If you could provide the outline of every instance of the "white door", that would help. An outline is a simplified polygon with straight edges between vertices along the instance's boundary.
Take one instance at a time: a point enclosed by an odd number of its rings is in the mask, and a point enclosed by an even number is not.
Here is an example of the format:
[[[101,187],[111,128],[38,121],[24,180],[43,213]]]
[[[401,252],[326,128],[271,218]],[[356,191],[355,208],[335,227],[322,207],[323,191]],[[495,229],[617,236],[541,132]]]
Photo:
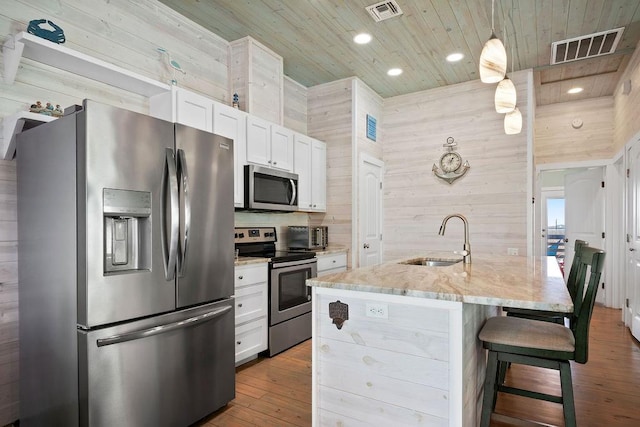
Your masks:
[[[312,182],[311,186],[312,202],[312,209],[316,211],[326,212],[326,173],[327,163],[326,159],[327,153],[327,148],[326,143],[318,140],[312,140],[312,151],[311,162]]]
[[[265,166],[270,166],[271,160],[271,145],[270,124],[268,121],[249,115],[247,118],[247,130],[246,134],[247,140],[247,161],[253,163]]]
[[[564,227],[565,222],[564,211],[564,189],[541,190],[540,219],[540,236],[541,240],[540,245],[542,256],[553,254],[559,259],[564,259],[564,237],[565,232]],[[557,241],[562,238],[562,242]]]
[[[378,264],[382,262],[382,204],[383,162],[370,156],[362,155],[359,166],[359,181],[358,185],[359,189],[358,219],[359,225],[359,266],[361,267]]]
[[[271,127],[271,159],[270,164],[272,167],[290,172],[293,172],[294,154],[294,132],[291,130],[278,125],[272,124]]]
[[[312,210],[312,203],[311,199],[312,193],[312,163],[311,159],[312,153],[312,139],[302,134],[296,134],[294,148],[294,171],[298,176],[298,205],[300,211],[307,211]]]
[[[627,261],[627,275],[626,298],[629,304],[625,304],[625,324],[631,324],[631,329],[633,336],[640,341],[640,220],[637,215],[640,215],[640,141],[633,144],[629,149],[627,153],[628,187],[627,201],[628,211],[628,225],[627,238],[628,242]]]
[[[567,269],[571,266],[574,254],[573,249],[576,239],[584,240],[592,247],[604,249],[604,241],[605,221],[604,217],[605,207],[605,194],[603,186],[604,178],[604,167],[594,167],[565,175],[565,215],[566,225],[565,265]],[[597,301],[603,304],[605,294],[600,288],[597,294]],[[604,273],[601,279],[601,287],[604,282]]]

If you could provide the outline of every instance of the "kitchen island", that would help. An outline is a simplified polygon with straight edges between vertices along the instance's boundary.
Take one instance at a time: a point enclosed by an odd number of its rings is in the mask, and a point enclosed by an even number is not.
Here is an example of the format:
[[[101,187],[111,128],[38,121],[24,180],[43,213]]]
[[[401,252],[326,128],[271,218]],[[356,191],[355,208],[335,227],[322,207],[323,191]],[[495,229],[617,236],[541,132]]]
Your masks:
[[[487,317],[499,314],[501,306],[570,312],[573,306],[555,257],[483,257],[474,254],[473,264],[460,262],[446,266],[412,265],[422,260],[417,257],[310,279],[306,283],[312,287],[313,305],[313,425],[367,426],[380,425],[452,426],[475,426],[479,417],[483,391],[485,352],[476,336]]]

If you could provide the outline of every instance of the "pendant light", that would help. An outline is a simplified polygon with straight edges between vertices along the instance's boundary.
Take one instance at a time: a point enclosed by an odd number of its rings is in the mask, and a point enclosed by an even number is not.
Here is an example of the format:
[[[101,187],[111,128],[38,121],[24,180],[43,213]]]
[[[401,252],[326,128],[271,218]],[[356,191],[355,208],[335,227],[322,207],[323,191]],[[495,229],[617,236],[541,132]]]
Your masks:
[[[511,79],[505,77],[497,86],[495,94],[495,106],[496,112],[501,113],[508,113],[512,111],[516,108],[517,95],[515,86]]]
[[[504,126],[505,134],[509,135],[520,134],[522,127],[522,115],[519,109],[515,106],[514,110],[506,114],[505,113]]]
[[[490,38],[485,44],[482,51],[479,62],[479,69],[481,81],[485,83],[497,83],[504,79],[507,66],[507,59],[505,47],[501,41],[496,37],[494,27],[494,8],[495,0],[492,0],[492,33]]]

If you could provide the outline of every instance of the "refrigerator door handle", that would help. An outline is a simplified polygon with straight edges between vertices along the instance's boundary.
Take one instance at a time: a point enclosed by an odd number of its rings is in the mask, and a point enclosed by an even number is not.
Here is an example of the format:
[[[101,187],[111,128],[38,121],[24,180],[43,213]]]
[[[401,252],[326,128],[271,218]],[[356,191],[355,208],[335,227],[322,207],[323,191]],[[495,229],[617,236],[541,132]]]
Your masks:
[[[296,185],[295,181],[293,179],[289,179],[290,182],[292,190],[292,195],[291,200],[289,204],[292,205],[294,205],[295,204],[297,192]]]
[[[183,276],[186,268],[189,243],[189,239],[191,220],[191,205],[189,187],[189,176],[187,168],[187,164],[184,150],[178,148],[177,152],[178,156],[178,166],[179,180],[181,187],[181,193],[184,198],[184,210],[183,214],[184,224],[184,233],[181,237],[181,256],[179,260],[179,277]]]
[[[160,220],[162,231],[161,235],[164,265],[165,269],[165,278],[167,281],[174,280],[177,260],[177,252],[179,228],[179,210],[178,189],[177,174],[173,149],[166,147],[165,152],[166,164],[163,172],[162,181],[163,195],[161,199]],[[169,234],[170,232],[169,242],[167,242],[166,214],[167,208],[166,191],[169,190],[170,227]]]
[[[228,312],[232,309],[232,305],[221,307],[206,313],[185,319],[180,321],[136,331],[115,335],[105,338],[97,339],[96,342],[98,347],[121,343],[148,337],[199,324],[211,320]]]

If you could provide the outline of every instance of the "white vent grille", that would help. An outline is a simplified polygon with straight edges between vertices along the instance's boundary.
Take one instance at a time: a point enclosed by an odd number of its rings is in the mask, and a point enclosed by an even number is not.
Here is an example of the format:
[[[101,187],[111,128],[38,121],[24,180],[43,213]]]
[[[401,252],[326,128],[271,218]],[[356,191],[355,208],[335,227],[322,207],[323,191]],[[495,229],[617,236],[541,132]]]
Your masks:
[[[394,17],[404,14],[395,0],[391,0],[389,1],[385,1],[366,7],[366,9],[376,22],[378,22]]]
[[[614,52],[621,38],[624,27],[613,29],[614,30],[605,31],[552,43],[551,61],[551,65],[563,63],[605,55],[610,54]]]

